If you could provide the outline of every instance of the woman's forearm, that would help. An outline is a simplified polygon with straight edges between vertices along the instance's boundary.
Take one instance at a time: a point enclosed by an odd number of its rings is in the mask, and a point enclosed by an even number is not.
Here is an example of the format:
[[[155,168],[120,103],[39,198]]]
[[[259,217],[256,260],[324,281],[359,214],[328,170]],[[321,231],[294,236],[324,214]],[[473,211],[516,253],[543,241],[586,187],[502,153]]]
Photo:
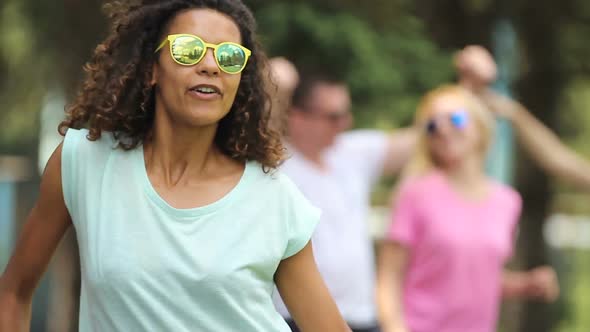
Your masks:
[[[403,330],[405,329],[405,321],[403,315],[402,295],[400,290],[394,290],[398,287],[392,287],[379,284],[377,297],[378,303],[379,319],[384,331],[395,331],[396,329]]]
[[[405,249],[393,243],[386,243],[381,246],[379,257],[379,262],[377,286],[377,295],[379,319],[384,332],[393,331],[406,331],[403,309],[403,277],[405,269],[407,253]]]
[[[506,270],[503,271],[501,287],[502,295],[503,299],[518,299],[527,297],[529,290],[529,284],[528,279],[527,272],[519,272]]]
[[[516,110],[510,118],[516,130],[519,140],[526,150],[543,169],[551,175],[587,190],[590,190],[590,162],[565,145],[554,133],[531,114],[523,107],[519,105]]]
[[[516,133],[519,142],[527,153],[531,156],[542,169],[550,175],[586,190],[590,190],[590,162],[565,145],[557,135],[536,118],[520,103],[487,89],[476,93],[479,98],[496,114],[505,118],[511,122]]]
[[[0,331],[28,332],[30,329],[30,323],[32,299],[25,299],[19,298],[16,294],[6,291],[2,291],[0,288]]]

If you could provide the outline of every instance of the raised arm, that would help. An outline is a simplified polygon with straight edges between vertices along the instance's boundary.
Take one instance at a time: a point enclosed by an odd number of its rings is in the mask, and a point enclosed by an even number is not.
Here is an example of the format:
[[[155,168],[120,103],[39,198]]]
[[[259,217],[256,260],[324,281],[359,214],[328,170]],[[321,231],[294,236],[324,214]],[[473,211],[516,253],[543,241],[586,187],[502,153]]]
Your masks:
[[[48,163],[42,179],[39,199],[31,212],[21,233],[12,256],[4,272],[0,278],[0,331],[29,331],[30,324],[32,297],[40,279],[47,267],[51,257],[64,234],[71,224],[70,218],[64,202],[61,182],[61,144],[53,154]]]
[[[293,318],[302,332],[330,331],[337,332],[350,332],[349,328],[341,316],[336,305],[323,281],[315,263],[310,242],[298,253],[286,259],[281,262],[275,276],[275,282],[283,300]]]
[[[520,143],[538,164],[550,175],[558,178],[586,190],[590,190],[590,162],[579,155],[560,141],[554,133],[537,119],[522,105],[506,97],[500,95],[492,91],[489,86],[496,78],[497,69],[493,57],[485,48],[475,45],[469,45],[457,53],[455,60],[455,64],[461,85],[472,91],[496,114],[506,118],[513,124]]]
[[[386,241],[380,246],[377,279],[377,295],[379,315],[380,322],[384,332],[408,332],[404,319],[402,295],[403,295],[403,279],[405,272],[407,261],[407,249],[394,242]]]
[[[482,100],[497,114],[509,120],[515,129],[519,141],[526,151],[538,164],[543,169],[550,175],[576,186],[582,189],[590,191],[590,162],[565,145],[554,133],[537,119],[521,104],[488,90],[479,94]]]

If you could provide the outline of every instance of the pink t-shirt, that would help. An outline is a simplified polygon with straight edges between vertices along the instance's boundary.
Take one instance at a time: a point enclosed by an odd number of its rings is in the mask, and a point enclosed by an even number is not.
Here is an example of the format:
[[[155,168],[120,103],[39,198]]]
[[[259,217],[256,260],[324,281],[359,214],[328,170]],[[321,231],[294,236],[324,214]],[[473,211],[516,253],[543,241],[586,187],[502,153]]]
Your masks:
[[[501,293],[501,279],[504,262],[512,255],[514,234],[521,208],[521,199],[518,193],[507,186],[494,182],[488,198],[480,201],[469,201],[453,189],[445,176],[437,171],[426,176],[408,181],[400,190],[394,207],[392,221],[387,236],[389,240],[397,241],[409,249],[409,262],[403,286],[403,301],[406,323],[411,332],[491,332],[495,330]]]

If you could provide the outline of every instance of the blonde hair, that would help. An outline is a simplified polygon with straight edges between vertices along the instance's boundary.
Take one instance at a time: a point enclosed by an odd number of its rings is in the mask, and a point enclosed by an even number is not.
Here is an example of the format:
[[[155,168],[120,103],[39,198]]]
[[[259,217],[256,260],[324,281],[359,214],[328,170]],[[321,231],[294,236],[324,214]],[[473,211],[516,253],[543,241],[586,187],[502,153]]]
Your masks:
[[[447,84],[439,87],[427,93],[420,101],[414,119],[414,124],[419,130],[419,136],[418,143],[412,157],[403,172],[404,177],[410,177],[421,176],[437,167],[436,162],[433,157],[428,145],[428,135],[426,131],[423,127],[435,100],[443,96],[452,95],[459,96],[465,104],[465,109],[473,120],[477,127],[480,135],[480,148],[481,158],[483,159],[491,145],[495,127],[494,117],[488,109],[473,93],[457,84]]]

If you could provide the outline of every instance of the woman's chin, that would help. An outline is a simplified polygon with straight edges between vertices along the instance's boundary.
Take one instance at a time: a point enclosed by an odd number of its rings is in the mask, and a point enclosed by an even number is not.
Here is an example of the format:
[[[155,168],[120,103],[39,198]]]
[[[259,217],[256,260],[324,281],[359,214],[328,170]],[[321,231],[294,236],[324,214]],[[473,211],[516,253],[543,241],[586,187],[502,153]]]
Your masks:
[[[457,167],[461,162],[462,158],[460,158],[460,156],[453,155],[453,154],[448,153],[441,156],[437,157],[438,164],[441,168],[446,169],[451,169]]]
[[[209,126],[217,124],[223,117],[227,115],[227,113],[218,111],[220,110],[202,108],[197,109],[193,109],[185,118],[187,122],[192,126],[200,127],[205,126]]]

